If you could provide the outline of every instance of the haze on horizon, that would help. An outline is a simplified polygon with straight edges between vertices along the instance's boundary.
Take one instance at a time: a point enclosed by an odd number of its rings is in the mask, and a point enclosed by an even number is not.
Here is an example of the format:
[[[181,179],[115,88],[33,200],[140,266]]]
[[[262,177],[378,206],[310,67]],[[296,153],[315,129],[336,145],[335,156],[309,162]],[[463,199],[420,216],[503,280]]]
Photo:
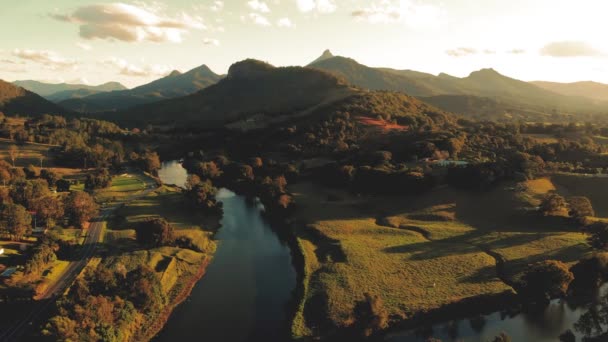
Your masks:
[[[96,84],[114,81],[133,87],[166,75],[174,69],[185,71],[205,63],[216,73],[226,73],[231,63],[248,58],[255,58],[277,65],[306,65],[328,48],[335,54],[353,58],[366,65],[418,70],[435,74],[444,72],[461,77],[481,68],[493,68],[506,75],[527,81],[540,80],[567,82],[586,80],[608,83],[607,55],[608,47],[603,35],[608,28],[604,17],[608,9],[608,2],[597,0],[540,0],[484,1],[482,6],[475,0],[274,0],[141,1],[59,0],[53,1],[23,0],[6,5],[0,16],[0,78],[9,81],[31,79],[45,81]]]

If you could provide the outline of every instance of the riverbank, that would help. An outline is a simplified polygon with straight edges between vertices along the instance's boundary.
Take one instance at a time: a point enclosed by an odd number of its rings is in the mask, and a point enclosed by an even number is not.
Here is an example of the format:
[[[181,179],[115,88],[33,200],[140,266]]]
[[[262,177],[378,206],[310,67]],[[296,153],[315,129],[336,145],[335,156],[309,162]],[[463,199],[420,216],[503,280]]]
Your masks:
[[[141,329],[145,334],[136,340],[146,341],[151,340],[160,332],[168,321],[173,311],[189,297],[193,289],[199,280],[204,276],[208,266],[211,261],[211,258],[205,258],[205,261],[201,264],[197,273],[189,279],[185,280],[181,289],[173,300],[166,306],[156,319],[152,320],[151,324],[144,329]]]
[[[353,196],[343,191],[303,183],[289,185],[297,202],[296,219],[298,223],[295,231],[303,260],[299,285],[301,298],[292,325],[292,333],[296,339],[329,336],[345,331],[353,324],[354,306],[367,292],[380,297],[390,317],[389,331],[405,329],[443,320],[461,318],[513,307],[516,298],[511,285],[527,264],[546,259],[557,259],[571,265],[591,251],[581,233],[569,231],[566,220],[531,216],[517,210],[522,204],[514,193],[503,188],[483,194],[464,193],[448,188],[413,197]]]
[[[149,316],[136,333],[134,340],[150,340],[162,330],[176,308],[188,298],[196,284],[204,276],[217,248],[212,238],[219,228],[220,216],[210,216],[191,209],[187,203],[180,187],[164,185],[147,196],[121,207],[109,224],[105,242],[108,254],[112,255],[107,262],[112,265],[122,264],[133,265],[145,264],[154,269],[161,282],[167,301],[160,312]],[[139,245],[135,240],[135,227],[145,220],[158,217],[164,218],[176,229],[175,234],[177,238],[188,242],[189,248],[171,247],[164,247],[141,251],[137,251]]]

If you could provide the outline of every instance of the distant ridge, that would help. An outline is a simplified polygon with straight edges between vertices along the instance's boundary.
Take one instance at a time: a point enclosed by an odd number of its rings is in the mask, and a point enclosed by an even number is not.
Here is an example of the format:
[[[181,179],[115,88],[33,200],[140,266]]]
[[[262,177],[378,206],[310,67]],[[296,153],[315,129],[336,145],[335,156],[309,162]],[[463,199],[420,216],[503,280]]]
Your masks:
[[[68,111],[55,104],[32,92],[5,81],[0,80],[0,111],[6,114],[28,116],[36,116],[44,114],[68,114]]]
[[[570,83],[562,83],[539,81],[529,82],[540,87],[563,95],[584,97],[598,101],[608,101],[608,84],[598,83],[599,82],[586,81]]]
[[[154,81],[129,90],[115,91],[96,94],[80,98],[61,101],[60,104],[65,107],[75,111],[95,113],[122,110],[131,107],[177,97],[184,96],[191,94],[214,84],[223,77],[216,74],[204,64],[185,73],[174,70],[169,75]]]
[[[236,125],[242,124],[252,126],[265,124],[308,113],[318,107],[344,98],[358,92],[340,79],[326,72],[302,67],[275,67],[267,63],[250,59],[233,64],[229,69],[228,75],[216,84],[191,95],[140,106],[118,113],[112,119],[123,122],[155,122],[172,124],[189,122],[204,123],[206,127],[220,127],[228,123]]]
[[[311,63],[309,67],[328,71],[343,78],[353,85],[366,89],[396,91],[419,97],[430,97],[450,94],[450,98],[442,98],[442,109],[450,111],[448,99],[457,100],[452,96],[466,96],[470,99],[466,101],[456,101],[459,112],[463,110],[463,104],[470,103],[478,103],[478,100],[470,101],[471,97],[486,97],[501,103],[501,107],[518,108],[525,110],[534,110],[546,112],[560,111],[575,112],[599,113],[608,110],[608,102],[599,104],[598,99],[603,99],[603,95],[597,97],[595,101],[583,97],[584,92],[560,93],[554,89],[547,89],[534,84],[507,77],[492,69],[482,69],[471,73],[468,77],[460,78],[445,74],[435,75],[409,70],[397,70],[385,68],[374,68],[363,65],[350,58],[336,56]]]
[[[68,94],[69,91],[87,90],[93,92],[105,92],[128,89],[118,82],[108,82],[100,85],[94,86],[82,84],[74,84],[62,83],[56,84],[30,80],[24,80],[22,81],[16,81],[12,83],[17,85],[48,99],[52,101],[51,97],[55,96],[56,99],[58,93],[63,93]]]

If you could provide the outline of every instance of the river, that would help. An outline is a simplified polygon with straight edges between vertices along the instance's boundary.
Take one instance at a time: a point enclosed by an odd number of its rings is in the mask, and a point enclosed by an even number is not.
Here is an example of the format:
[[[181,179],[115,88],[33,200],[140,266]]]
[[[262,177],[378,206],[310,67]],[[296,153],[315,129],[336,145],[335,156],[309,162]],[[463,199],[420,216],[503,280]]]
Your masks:
[[[258,201],[251,201],[226,189],[221,189],[216,198],[223,203],[224,214],[221,222],[222,226],[215,236],[218,243],[218,248],[203,278],[197,283],[188,299],[176,308],[166,325],[154,340],[165,342],[181,341],[230,342],[253,341],[286,341],[288,334],[288,303],[291,299],[296,283],[296,273],[292,263],[290,251],[287,245],[282,242],[261,215],[263,207]],[[177,162],[164,163],[159,175],[165,183],[183,186],[187,177],[186,170]]]
[[[224,207],[222,226],[216,236],[219,244],[216,254],[205,275],[194,288],[190,297],[176,309],[165,327],[157,337],[155,341],[169,342],[183,340],[193,340],[209,342],[256,341],[288,341],[287,330],[287,304],[291,299],[296,283],[296,273],[292,265],[290,250],[278,237],[261,215],[263,208],[259,202],[252,203],[228,190],[222,188],[217,197]],[[522,313],[512,316],[507,316],[497,312],[485,316],[480,320],[460,319],[431,326],[432,336],[443,341],[485,342],[490,341],[501,332],[507,333],[514,342],[559,342],[559,335],[567,329],[574,331],[578,342],[584,335],[574,329],[574,324],[588,311],[588,307],[574,308],[559,300],[554,300],[543,312],[531,314]],[[159,175],[165,183],[183,186],[187,178],[187,172],[178,161],[164,163]],[[387,336],[386,342],[422,342],[427,340],[429,329],[424,329],[428,333],[420,335],[418,331],[407,331],[392,333]],[[608,286],[604,285],[601,291],[602,306],[608,320]],[[602,323],[601,327],[605,329],[606,325]]]

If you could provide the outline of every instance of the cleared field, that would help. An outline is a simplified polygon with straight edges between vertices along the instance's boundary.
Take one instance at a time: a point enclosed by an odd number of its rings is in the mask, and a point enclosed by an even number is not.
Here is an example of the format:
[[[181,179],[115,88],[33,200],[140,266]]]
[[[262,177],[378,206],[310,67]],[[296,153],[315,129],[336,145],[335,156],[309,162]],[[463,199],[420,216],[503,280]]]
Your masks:
[[[173,224],[177,229],[199,229],[212,230],[216,228],[215,224],[217,219],[193,209],[185,200],[184,196],[179,188],[168,186],[163,186],[162,188],[151,193],[147,196],[127,204],[118,211],[117,216],[125,219],[127,224],[122,223],[122,226],[126,227],[130,224],[136,223],[151,217],[163,217]]]
[[[310,184],[297,184],[290,186],[298,205],[298,244],[304,259],[304,301],[300,305],[292,326],[294,336],[306,336],[319,327],[347,326],[351,323],[354,305],[367,292],[381,296],[391,317],[409,317],[414,313],[433,309],[474,296],[499,294],[512,289],[509,285],[527,263],[554,258],[571,264],[590,251],[583,235],[577,232],[564,217],[544,217],[525,209],[534,204],[523,200],[514,184],[483,193],[466,193],[447,188],[414,197],[355,197],[340,191],[320,188]],[[532,198],[553,189],[548,179],[527,183],[525,193]],[[499,259],[504,265],[500,275],[497,266]]]
[[[14,142],[4,139],[0,139],[0,159],[4,160],[10,164],[13,164],[9,154],[9,149],[11,145],[16,145],[18,148],[18,155],[15,161],[15,166],[20,167],[25,167],[29,165],[40,166],[40,160],[42,157],[42,163],[43,167],[54,167],[55,165],[52,153],[48,150],[53,146],[31,143],[26,143],[22,145],[18,145]]]
[[[547,144],[559,142],[557,141],[559,140],[552,135],[550,134],[522,134],[523,137],[531,138],[532,139],[539,143],[547,143]]]
[[[153,217],[164,217],[177,228],[176,237],[183,237],[190,241],[193,248],[201,252],[212,253],[215,249],[215,245],[211,239],[211,235],[217,228],[217,218],[211,217],[191,208],[189,204],[184,202],[184,197],[179,188],[164,186],[144,197],[126,204],[119,209],[112,220],[108,221],[108,228],[105,232],[104,241],[109,248],[119,248],[126,250],[136,248],[135,233],[136,225],[140,222]],[[122,186],[126,188],[130,186],[125,182]]]
[[[551,177],[552,180],[560,194],[565,197],[576,196],[587,196],[591,201],[597,217],[608,217],[608,188],[608,178],[604,177],[592,177],[580,175],[566,175],[558,174]]]
[[[117,176],[112,179],[112,183],[110,187],[96,192],[95,195],[96,199],[100,202],[115,202],[125,198],[126,197],[134,195],[146,189],[146,187],[150,180],[146,176],[138,174],[125,174]]]

